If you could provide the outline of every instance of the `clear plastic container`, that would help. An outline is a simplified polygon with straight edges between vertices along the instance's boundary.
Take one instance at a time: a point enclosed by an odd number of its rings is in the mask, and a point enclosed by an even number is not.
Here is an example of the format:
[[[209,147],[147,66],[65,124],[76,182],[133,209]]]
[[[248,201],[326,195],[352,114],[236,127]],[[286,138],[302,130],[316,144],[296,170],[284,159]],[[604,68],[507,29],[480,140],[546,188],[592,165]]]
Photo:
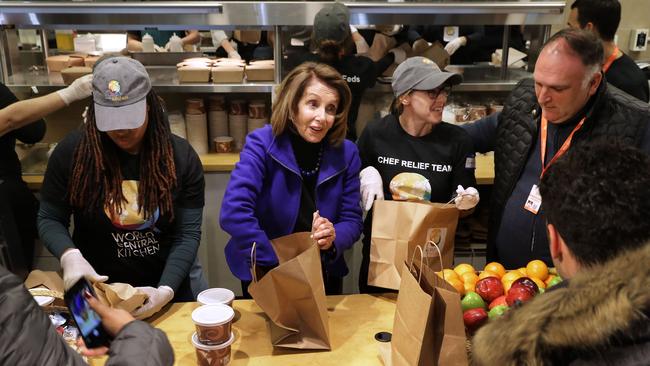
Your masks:
[[[181,38],[176,35],[176,33],[173,33],[169,40],[169,48],[170,52],[183,52],[183,49],[182,42]]]
[[[142,44],[143,52],[154,52],[154,41],[152,36],[147,33],[142,37]]]

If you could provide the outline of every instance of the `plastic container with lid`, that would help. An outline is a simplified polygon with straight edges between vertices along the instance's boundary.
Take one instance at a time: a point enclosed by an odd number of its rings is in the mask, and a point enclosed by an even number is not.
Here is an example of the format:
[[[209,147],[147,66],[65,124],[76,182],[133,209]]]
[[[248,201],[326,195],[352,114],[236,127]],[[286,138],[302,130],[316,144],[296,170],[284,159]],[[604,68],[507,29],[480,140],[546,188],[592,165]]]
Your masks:
[[[176,33],[173,33],[169,40],[169,48],[170,52],[183,52],[183,47],[181,38],[176,35]]]
[[[91,53],[96,51],[96,42],[95,38],[92,34],[88,33],[85,35],[79,35],[74,38],[74,48],[75,52],[87,53]]]
[[[147,33],[142,37],[142,44],[143,52],[154,52],[154,41],[152,36]]]

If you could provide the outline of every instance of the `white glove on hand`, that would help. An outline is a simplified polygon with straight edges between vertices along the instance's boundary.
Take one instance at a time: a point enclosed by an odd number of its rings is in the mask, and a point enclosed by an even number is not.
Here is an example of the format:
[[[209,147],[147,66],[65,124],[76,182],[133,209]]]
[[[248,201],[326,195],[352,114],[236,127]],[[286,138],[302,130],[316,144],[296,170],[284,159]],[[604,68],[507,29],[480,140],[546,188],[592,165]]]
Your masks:
[[[63,89],[58,90],[56,92],[66,105],[70,105],[72,102],[80,100],[87,98],[92,95],[92,80],[93,76],[92,74],[88,74],[74,80],[72,84]]]
[[[365,211],[369,211],[373,204],[374,200],[384,200],[382,179],[376,168],[369,166],[360,171],[360,186],[362,205]]]
[[[167,52],[167,48],[166,50],[165,48],[154,44],[154,52]]]
[[[136,289],[146,294],[148,298],[143,305],[134,311],[132,315],[137,319],[141,320],[149,317],[160,311],[161,308],[174,298],[174,292],[170,287],[162,285],[157,288],[149,287],[136,287]]]
[[[212,30],[211,33],[212,40],[213,46],[217,48],[221,47],[221,43],[229,38],[227,34],[222,30]]]
[[[60,264],[63,270],[63,275],[64,287],[66,290],[73,286],[80,278],[84,277],[92,283],[95,282],[104,282],[109,278],[106,276],[99,275],[86,260],[78,249],[74,248],[66,251],[60,258]]]
[[[231,59],[241,60],[242,59],[240,55],[237,51],[233,51],[228,53],[228,58]]]
[[[393,53],[394,55],[394,63],[399,64],[403,62],[406,58],[406,53],[404,49],[400,48],[394,48],[390,50],[389,49],[389,53]]]
[[[468,210],[474,208],[478,203],[480,199],[478,191],[473,187],[469,187],[465,189],[459,184],[456,191],[457,196],[455,197],[454,202],[456,206],[459,210]]]
[[[467,38],[463,36],[461,36],[451,41],[446,44],[445,49],[450,56],[454,54],[459,48],[466,45],[467,43]]]

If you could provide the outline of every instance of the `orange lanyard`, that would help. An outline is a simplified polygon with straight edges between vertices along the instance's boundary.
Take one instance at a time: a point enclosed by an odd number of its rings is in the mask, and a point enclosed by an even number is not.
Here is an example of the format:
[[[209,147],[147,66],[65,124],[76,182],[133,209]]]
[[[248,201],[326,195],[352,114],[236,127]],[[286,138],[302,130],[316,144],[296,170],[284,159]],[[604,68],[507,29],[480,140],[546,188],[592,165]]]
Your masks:
[[[548,122],[546,118],[542,115],[541,122],[541,154],[542,172],[540,178],[544,175],[547,169],[561,156],[568,150],[571,144],[572,139],[574,135],[584,124],[585,118],[582,118],[576,126],[560,148],[555,154],[547,166],[545,166],[546,147],[548,128]]]
[[[615,48],[613,52],[608,58],[603,65],[602,69],[603,73],[606,73],[611,66],[614,61],[616,60],[618,55],[619,49],[616,45]]]

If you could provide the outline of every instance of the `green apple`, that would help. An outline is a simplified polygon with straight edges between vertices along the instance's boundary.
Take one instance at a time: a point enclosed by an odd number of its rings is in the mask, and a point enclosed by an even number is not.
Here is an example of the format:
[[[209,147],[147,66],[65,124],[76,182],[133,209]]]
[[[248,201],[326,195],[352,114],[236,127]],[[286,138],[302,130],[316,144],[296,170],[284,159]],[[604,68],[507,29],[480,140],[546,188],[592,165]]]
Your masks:
[[[509,307],[505,305],[500,305],[493,307],[488,313],[489,319],[501,317],[507,310],[508,312]]]
[[[563,279],[558,275],[551,280],[547,286],[547,289],[558,284],[559,283],[563,281]]]
[[[479,294],[475,292],[468,292],[461,301],[461,305],[463,312],[471,309],[478,308],[485,308],[486,304]]]

